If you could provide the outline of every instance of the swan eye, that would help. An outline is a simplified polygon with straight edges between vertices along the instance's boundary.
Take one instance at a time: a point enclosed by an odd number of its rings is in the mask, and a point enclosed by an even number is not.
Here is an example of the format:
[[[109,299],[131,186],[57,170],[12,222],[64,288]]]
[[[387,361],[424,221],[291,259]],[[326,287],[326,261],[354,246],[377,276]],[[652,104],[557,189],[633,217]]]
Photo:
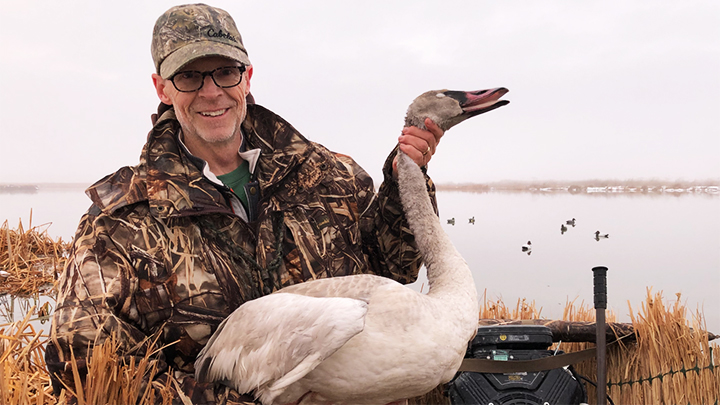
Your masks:
[[[442,98],[447,96],[443,93],[437,93],[436,96],[438,98]]]

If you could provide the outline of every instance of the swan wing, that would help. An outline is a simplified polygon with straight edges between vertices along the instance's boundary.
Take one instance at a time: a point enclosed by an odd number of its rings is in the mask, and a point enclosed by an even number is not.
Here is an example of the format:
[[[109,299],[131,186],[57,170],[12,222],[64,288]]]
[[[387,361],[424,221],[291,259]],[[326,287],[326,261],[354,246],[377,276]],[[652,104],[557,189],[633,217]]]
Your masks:
[[[219,327],[197,358],[195,376],[198,381],[224,381],[241,393],[253,392],[265,402],[270,403],[290,385],[303,377],[357,334],[363,331],[367,306],[365,301],[339,297],[311,297],[289,293],[268,295],[245,303],[231,314]]]

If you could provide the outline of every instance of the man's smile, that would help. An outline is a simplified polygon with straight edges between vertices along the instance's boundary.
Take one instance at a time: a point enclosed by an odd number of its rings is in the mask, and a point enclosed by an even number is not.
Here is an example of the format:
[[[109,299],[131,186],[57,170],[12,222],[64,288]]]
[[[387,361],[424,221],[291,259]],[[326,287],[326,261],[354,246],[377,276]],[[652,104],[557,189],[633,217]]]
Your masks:
[[[223,109],[211,111],[203,111],[199,112],[202,116],[209,117],[215,117],[223,115],[229,109],[225,108],[227,109]]]

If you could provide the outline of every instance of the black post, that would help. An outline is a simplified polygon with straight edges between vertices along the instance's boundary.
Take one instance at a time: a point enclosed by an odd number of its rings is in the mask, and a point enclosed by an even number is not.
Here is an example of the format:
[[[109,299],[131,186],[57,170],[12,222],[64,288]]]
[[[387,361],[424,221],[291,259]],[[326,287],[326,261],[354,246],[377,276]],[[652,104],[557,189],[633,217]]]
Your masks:
[[[605,405],[607,396],[606,391],[607,382],[606,357],[606,325],[605,312],[607,305],[607,267],[595,267],[592,269],[594,276],[594,304],[596,311],[596,339],[597,361],[597,405]]]

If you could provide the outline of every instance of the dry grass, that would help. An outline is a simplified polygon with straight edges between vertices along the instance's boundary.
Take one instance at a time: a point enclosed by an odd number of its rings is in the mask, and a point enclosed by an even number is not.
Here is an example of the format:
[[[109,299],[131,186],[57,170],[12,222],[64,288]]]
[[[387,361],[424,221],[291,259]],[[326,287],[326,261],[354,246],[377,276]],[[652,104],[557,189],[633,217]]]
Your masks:
[[[0,326],[0,403],[24,405],[37,404],[56,404],[56,399],[52,395],[49,375],[45,366],[44,355],[44,347],[47,341],[47,336],[42,335],[41,331],[36,331],[29,322],[34,309],[27,313],[23,320],[9,325]]]
[[[78,405],[109,404],[171,404],[173,397],[173,389],[174,379],[168,378],[167,383],[158,387],[145,382],[150,381],[158,374],[157,364],[153,359],[155,352],[148,351],[143,358],[137,360],[132,356],[129,361],[117,355],[120,343],[112,336],[102,344],[95,347],[87,365],[87,377],[83,383],[73,354],[72,362],[75,387],[65,387],[68,397],[76,397]],[[73,388],[81,385],[84,389],[76,392]]]
[[[641,310],[636,315],[629,301],[628,306],[637,341],[626,344],[621,343],[608,346],[606,361],[608,387],[606,391],[615,404],[655,405],[674,404],[717,404],[720,397],[720,361],[718,357],[718,344],[709,342],[702,315],[696,312],[690,321],[678,293],[677,300],[670,306],[666,306],[661,292],[653,294],[648,288],[646,301],[641,304]],[[564,320],[595,322],[595,310],[581,306],[577,309],[572,302],[567,304]],[[597,380],[597,362],[593,359],[574,365],[577,372],[593,381]],[[594,347],[594,343],[561,343],[561,350],[572,352]],[[588,384],[588,404],[596,404],[596,388]],[[612,322],[612,314],[606,314],[608,322]]]
[[[485,291],[481,299],[482,304],[479,315],[479,319],[510,319],[515,320],[536,319],[540,319],[540,310],[536,309],[534,301],[528,302],[525,298],[517,300],[515,308],[510,308],[500,299],[493,301],[488,300],[486,295],[488,291]]]
[[[608,381],[614,383],[609,390],[611,396],[618,399],[616,403],[651,404],[716,404],[720,398],[720,360],[718,356],[718,343],[710,344],[701,313],[692,314],[692,321],[688,323],[686,309],[680,299],[680,294],[671,306],[666,307],[661,292],[653,294],[648,288],[646,301],[641,304],[641,309],[636,316],[629,301],[628,305],[637,337],[637,343],[624,352],[615,353],[613,373],[608,372]]]
[[[148,403],[159,404],[171,404],[174,395],[171,384],[177,384],[171,377],[164,385],[145,385],[144,381],[152,380],[157,373],[157,364],[153,360],[154,352],[148,351],[143,358],[126,360],[118,356],[119,342],[111,337],[104,343],[95,347],[87,364],[88,374],[84,384],[80,383],[81,379],[77,364],[73,359],[73,373],[75,377],[75,386],[82,386],[83,390],[75,392],[74,387],[67,387],[58,398],[54,396],[48,371],[44,359],[45,346],[49,337],[36,330],[29,321],[34,312],[34,306],[23,320],[0,327],[0,349],[2,353],[0,360],[0,403],[11,405],[62,405],[75,402],[79,405]]]
[[[25,295],[34,294],[44,288],[51,288],[56,280],[56,274],[62,270],[66,261],[66,253],[70,246],[70,242],[64,242],[61,237],[55,241],[48,235],[47,230],[49,224],[32,227],[32,211],[31,210],[28,230],[24,229],[22,221],[19,222],[17,229],[11,229],[6,220],[0,228],[0,277],[0,294]]]

